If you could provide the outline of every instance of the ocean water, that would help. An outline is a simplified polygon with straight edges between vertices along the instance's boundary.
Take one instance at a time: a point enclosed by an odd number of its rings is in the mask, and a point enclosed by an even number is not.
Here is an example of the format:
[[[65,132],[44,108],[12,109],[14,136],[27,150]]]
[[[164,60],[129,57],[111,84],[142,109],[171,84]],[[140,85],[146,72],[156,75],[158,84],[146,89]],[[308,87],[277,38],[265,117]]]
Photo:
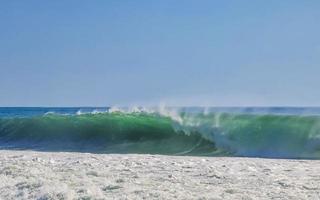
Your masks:
[[[214,156],[237,156],[283,158],[301,158],[320,159],[320,108],[261,107],[250,107],[240,108],[236,107],[214,108],[192,107],[151,107],[147,108],[139,107],[124,108],[104,107],[36,108],[4,108],[0,109],[0,149],[27,149],[43,151],[68,151],[106,153],[135,153],[175,155]]]

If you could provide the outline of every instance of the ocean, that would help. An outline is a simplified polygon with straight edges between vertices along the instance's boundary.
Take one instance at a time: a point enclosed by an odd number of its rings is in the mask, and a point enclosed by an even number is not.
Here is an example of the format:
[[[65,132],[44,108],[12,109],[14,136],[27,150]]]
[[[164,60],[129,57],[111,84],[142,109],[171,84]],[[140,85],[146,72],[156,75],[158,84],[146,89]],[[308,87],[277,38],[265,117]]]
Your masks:
[[[231,156],[252,157],[320,159],[320,108],[314,107],[225,107],[150,107],[146,108],[142,107],[119,108],[113,107],[58,107],[54,108],[36,107],[1,107],[0,112],[0,149],[18,149],[42,151],[60,151],[106,153],[116,153],[123,154],[127,153],[148,154],[208,156]]]

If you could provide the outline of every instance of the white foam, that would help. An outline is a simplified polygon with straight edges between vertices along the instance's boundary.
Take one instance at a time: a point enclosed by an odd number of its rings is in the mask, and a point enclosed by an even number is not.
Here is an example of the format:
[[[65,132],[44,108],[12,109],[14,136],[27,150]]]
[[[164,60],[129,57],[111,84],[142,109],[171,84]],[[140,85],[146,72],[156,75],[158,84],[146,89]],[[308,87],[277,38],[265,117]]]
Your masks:
[[[159,156],[158,155],[92,154],[84,153],[16,151],[0,151],[0,199],[107,199],[228,199],[319,199],[320,186],[318,181],[320,162],[316,160],[297,160],[224,157]],[[40,158],[45,162],[33,162],[33,158]],[[49,163],[50,159],[54,159],[55,163]]]

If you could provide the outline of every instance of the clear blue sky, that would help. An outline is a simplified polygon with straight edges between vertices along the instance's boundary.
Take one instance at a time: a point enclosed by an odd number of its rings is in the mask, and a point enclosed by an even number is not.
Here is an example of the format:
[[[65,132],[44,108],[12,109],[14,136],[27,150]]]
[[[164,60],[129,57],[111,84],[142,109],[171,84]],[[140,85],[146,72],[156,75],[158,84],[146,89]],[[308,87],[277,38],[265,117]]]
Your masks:
[[[4,0],[0,2],[0,106],[76,106],[142,105],[150,105],[162,102],[171,105],[183,105],[242,106],[246,105],[261,106],[309,106],[320,105],[320,0],[273,0],[267,1],[231,0],[227,1],[203,0],[144,0],[71,1],[35,1],[31,0],[25,1]]]

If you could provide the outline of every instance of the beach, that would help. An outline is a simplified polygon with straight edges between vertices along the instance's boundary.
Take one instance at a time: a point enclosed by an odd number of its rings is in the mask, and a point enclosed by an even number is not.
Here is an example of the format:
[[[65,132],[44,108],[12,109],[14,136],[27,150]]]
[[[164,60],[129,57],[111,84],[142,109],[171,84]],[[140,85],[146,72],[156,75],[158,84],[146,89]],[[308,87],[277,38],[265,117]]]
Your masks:
[[[320,199],[320,160],[264,159],[260,158],[228,157],[202,157],[126,154],[100,154],[69,152],[46,152],[30,151],[0,150],[0,199]]]

